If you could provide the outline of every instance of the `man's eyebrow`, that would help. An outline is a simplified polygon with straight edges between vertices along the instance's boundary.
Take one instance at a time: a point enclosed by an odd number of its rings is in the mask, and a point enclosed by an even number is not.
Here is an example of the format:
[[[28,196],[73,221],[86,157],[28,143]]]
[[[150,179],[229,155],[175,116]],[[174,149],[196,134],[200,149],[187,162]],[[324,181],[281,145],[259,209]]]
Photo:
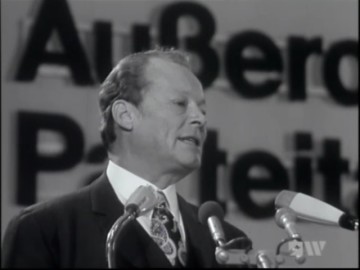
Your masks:
[[[203,106],[207,105],[206,104],[206,100],[204,99],[200,100],[198,103],[198,105]]]

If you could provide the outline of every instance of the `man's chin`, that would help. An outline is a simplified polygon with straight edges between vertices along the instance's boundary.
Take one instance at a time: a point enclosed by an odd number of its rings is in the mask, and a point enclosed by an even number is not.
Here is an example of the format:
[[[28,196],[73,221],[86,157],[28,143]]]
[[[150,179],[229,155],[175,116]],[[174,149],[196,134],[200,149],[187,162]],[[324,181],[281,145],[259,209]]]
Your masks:
[[[190,159],[184,160],[180,163],[184,166],[183,167],[192,171],[197,169],[200,168],[201,164],[201,160],[196,158],[192,158],[194,159]]]

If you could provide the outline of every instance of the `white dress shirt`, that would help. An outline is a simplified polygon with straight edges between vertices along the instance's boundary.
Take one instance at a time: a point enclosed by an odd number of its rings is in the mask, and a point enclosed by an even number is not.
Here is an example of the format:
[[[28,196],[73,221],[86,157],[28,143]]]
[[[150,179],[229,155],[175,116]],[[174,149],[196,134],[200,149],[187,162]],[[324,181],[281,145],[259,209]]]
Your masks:
[[[118,199],[124,206],[130,196],[139,186],[144,185],[149,185],[155,189],[156,191],[160,190],[157,186],[134,174],[119,166],[110,160],[109,161],[106,172],[107,176],[112,187],[115,192]],[[182,240],[186,248],[186,240],[185,231],[181,215],[179,210],[175,183],[162,190],[166,198],[169,203],[170,210],[176,222],[177,222]],[[151,236],[150,230],[151,222],[151,216],[153,211],[149,211],[148,213],[144,215],[137,218],[137,220],[147,233]]]

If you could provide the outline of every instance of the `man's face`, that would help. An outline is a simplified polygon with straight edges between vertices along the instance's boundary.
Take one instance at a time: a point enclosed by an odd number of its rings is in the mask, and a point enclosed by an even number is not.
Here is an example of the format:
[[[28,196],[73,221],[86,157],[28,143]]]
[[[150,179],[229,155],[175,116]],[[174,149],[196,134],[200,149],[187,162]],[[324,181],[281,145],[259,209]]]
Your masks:
[[[201,155],[206,133],[205,101],[204,94],[201,84],[197,78],[186,68],[177,64],[157,58],[152,58],[146,69],[145,76],[149,84],[148,88],[145,90],[142,103],[139,107],[139,115],[134,134],[137,144],[137,151],[151,164],[170,171],[179,170],[188,172],[199,167],[201,163]]]

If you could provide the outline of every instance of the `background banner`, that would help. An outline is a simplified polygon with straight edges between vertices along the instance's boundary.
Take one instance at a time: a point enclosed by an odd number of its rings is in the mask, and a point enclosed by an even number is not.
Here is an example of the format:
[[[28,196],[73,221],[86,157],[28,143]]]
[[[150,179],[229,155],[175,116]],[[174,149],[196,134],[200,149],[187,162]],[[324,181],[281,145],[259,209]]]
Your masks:
[[[161,45],[182,48],[191,54],[195,71],[205,88],[208,117],[208,136],[205,146],[202,167],[177,185],[179,192],[187,199],[197,205],[209,200],[216,200],[223,206],[228,221],[248,234],[255,249],[273,250],[286,233],[274,223],[274,199],[281,190],[286,189],[307,194],[354,215],[358,215],[358,0],[303,0],[299,1],[275,0],[142,1],[50,0],[2,0],[1,4],[2,138],[2,237],[10,219],[26,206],[68,193],[88,184],[101,173],[106,165],[106,154],[100,140],[98,98],[99,85],[117,61],[127,54]],[[307,244],[307,261],[301,267],[358,267],[358,233],[334,227],[301,222],[296,226]],[[288,259],[284,266],[299,267],[294,260]]]

